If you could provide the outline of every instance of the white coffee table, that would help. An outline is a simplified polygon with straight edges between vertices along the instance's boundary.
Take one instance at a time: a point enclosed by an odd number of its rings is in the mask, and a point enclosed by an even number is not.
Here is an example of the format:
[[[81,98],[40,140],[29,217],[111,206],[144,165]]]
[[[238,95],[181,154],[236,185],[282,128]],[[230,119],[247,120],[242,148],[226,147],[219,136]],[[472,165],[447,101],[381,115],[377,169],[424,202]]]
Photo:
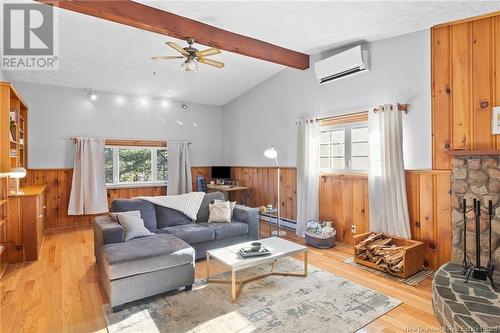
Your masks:
[[[238,244],[222,248],[207,251],[206,256],[206,269],[207,283],[222,283],[231,284],[232,288],[231,298],[234,303],[240,292],[243,285],[248,282],[273,275],[282,276],[307,277],[307,257],[308,251],[307,247],[278,237],[271,237],[265,239],[257,240],[265,247],[270,250],[271,254],[266,256],[244,259],[237,253],[241,248],[249,246],[253,241]],[[300,253],[304,253],[304,268],[303,272],[279,272],[275,270],[278,259],[294,255]],[[210,260],[215,259],[231,270],[231,280],[217,279],[210,279]],[[272,264],[270,272],[244,279],[237,279],[235,272],[267,263]]]

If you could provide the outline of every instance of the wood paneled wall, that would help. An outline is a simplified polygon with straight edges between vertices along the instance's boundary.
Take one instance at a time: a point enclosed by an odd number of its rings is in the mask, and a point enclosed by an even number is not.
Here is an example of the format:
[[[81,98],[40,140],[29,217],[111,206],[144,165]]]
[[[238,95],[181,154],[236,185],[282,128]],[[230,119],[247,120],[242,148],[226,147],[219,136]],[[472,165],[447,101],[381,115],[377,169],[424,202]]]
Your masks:
[[[406,180],[409,212],[413,239],[425,241],[426,245],[426,262],[429,267],[436,268],[450,259],[451,253],[450,182],[450,171],[406,171]],[[337,241],[349,244],[353,241],[352,225],[356,225],[356,233],[361,233],[369,230],[369,214],[368,181],[366,175],[341,174],[326,174],[320,176],[319,205],[321,220],[332,220],[337,230]],[[249,193],[232,198],[240,202],[248,201],[249,206],[259,206],[276,201],[276,172],[274,168],[238,167],[233,170],[233,177],[239,180],[240,184],[252,187]],[[295,220],[296,216],[296,168],[288,168],[283,170],[281,179],[282,189],[282,206],[283,216]]]
[[[353,240],[352,225],[356,225],[356,233],[361,233],[369,231],[369,212],[368,183],[367,176],[359,175],[353,175],[332,174],[320,176],[319,202],[320,220],[327,221],[333,221],[337,232],[336,240],[353,245]]]
[[[426,259],[431,267],[436,267],[449,259],[451,248],[450,195],[450,173],[446,171],[421,172],[415,171],[407,171],[407,188],[409,209],[413,238],[427,242]],[[351,225],[355,225],[358,234],[369,230],[368,184],[367,176],[333,174],[320,176],[320,219],[334,221],[339,242],[352,243]],[[72,169],[31,169],[24,180],[24,184],[47,184],[47,217],[46,228],[64,227],[91,224],[92,215],[78,216],[67,216],[67,209],[71,187]],[[255,207],[277,202],[276,187],[276,168],[246,167],[233,167],[232,177],[239,180],[240,184],[251,188],[248,192],[233,193],[231,199]],[[296,220],[296,168],[282,168],[281,173],[281,202],[282,216],[292,220]],[[145,195],[165,195],[167,187],[147,187],[143,188],[130,188],[108,189],[109,204],[114,198],[126,198]],[[203,175],[210,181],[210,167],[192,167],[193,188],[196,188],[195,179],[197,175]]]
[[[451,255],[451,229],[450,206],[450,171],[406,171],[406,178],[407,193],[412,239],[424,241],[426,245],[426,252],[425,259],[428,266],[435,269],[450,259]],[[337,240],[346,243],[352,243],[353,235],[351,229],[352,225],[356,225],[356,232],[361,233],[369,230],[369,214],[368,181],[366,176],[334,174],[330,175],[322,175],[320,182],[320,220],[333,220],[337,231]]]
[[[55,228],[91,224],[93,215],[73,216],[69,216],[67,212],[71,187],[73,169],[29,169],[27,175],[23,182],[24,185],[38,184],[47,184],[46,197],[46,212],[47,216],[45,228]],[[166,186],[153,186],[151,187],[129,188],[122,188],[108,189],[108,199],[109,205],[114,198],[129,198],[137,196],[143,196],[166,195]],[[210,167],[192,167],[193,180],[197,174],[210,175]],[[195,180],[192,186],[196,187]]]
[[[276,168],[262,167],[231,167],[232,179],[237,179],[242,186],[248,186],[251,190],[244,192],[236,192],[231,194],[231,199],[250,206],[255,207],[271,204],[276,205],[277,201],[277,172]],[[280,173],[280,204],[282,217],[294,220],[296,219],[296,211],[297,207],[296,196],[296,168],[281,168]]]
[[[412,239],[424,241],[426,245],[425,260],[427,265],[432,268],[437,268],[451,259],[451,243],[452,239],[451,230],[451,197],[450,193],[451,183],[451,171],[406,171],[406,181],[408,205],[411,227]]]
[[[451,169],[451,157],[448,151],[461,149],[490,150],[500,149],[500,135],[491,135],[492,106],[500,106],[500,51],[500,14],[493,16],[433,27],[432,32],[432,97],[433,169],[446,170]]]

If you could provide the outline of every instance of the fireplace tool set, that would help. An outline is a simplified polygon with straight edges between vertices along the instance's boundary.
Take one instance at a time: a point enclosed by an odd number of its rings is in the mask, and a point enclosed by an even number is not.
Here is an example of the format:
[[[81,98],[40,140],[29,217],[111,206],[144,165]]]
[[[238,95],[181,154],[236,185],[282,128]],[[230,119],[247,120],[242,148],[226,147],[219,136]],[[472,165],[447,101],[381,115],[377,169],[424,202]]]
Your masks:
[[[481,208],[481,204],[480,200],[474,199],[473,202],[473,208],[467,210],[466,200],[464,197],[463,202],[463,219],[464,223],[463,232],[463,269],[462,273],[466,276],[465,283],[467,283],[471,275],[474,279],[481,280],[485,280],[489,279],[492,287],[496,289],[493,279],[494,266],[492,256],[492,222],[493,208],[492,201],[489,199],[488,206],[489,230],[489,249],[488,247],[489,254],[487,266],[485,267],[481,265],[481,247],[480,238]],[[474,210],[475,224],[475,234],[476,256],[476,261],[475,265],[468,262],[467,257],[467,250],[466,246],[467,242],[466,234],[467,230],[467,213]]]

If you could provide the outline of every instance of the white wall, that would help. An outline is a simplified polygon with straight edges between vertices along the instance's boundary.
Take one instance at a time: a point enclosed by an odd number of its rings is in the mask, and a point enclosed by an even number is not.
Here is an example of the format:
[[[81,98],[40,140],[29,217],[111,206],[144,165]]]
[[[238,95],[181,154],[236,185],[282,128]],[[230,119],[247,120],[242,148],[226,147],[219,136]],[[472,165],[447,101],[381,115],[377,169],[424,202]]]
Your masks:
[[[310,117],[340,114],[349,111],[365,111],[369,106],[392,102],[411,103],[409,114],[404,116],[404,152],[406,169],[431,169],[431,100],[430,57],[430,34],[427,30],[369,43],[369,47],[371,67],[371,71],[319,86],[317,82],[312,68],[306,71],[286,69],[224,106],[224,156],[226,165],[261,166],[271,166],[272,162],[263,156],[264,149],[275,144],[280,156],[281,164],[285,166],[296,166],[297,129],[295,123],[301,117],[306,116]],[[321,59],[317,57],[312,62]]]
[[[100,94],[98,100],[94,102],[90,101],[86,93],[79,89],[19,82],[14,82],[15,87],[22,95],[29,107],[28,163],[30,168],[72,168],[73,164],[74,143],[67,138],[78,136],[94,136],[114,138],[149,139],[187,139],[191,141],[191,161],[193,166],[219,165],[223,160],[223,135],[222,127],[223,119],[222,108],[214,106],[191,104],[187,110],[183,110],[180,103],[173,103],[167,108],[161,107],[157,101],[146,109],[138,105],[136,97],[126,96],[128,103],[119,107],[114,100],[116,95]],[[180,126],[175,120],[179,120],[185,124]],[[197,123],[199,127],[193,127],[193,122]]]

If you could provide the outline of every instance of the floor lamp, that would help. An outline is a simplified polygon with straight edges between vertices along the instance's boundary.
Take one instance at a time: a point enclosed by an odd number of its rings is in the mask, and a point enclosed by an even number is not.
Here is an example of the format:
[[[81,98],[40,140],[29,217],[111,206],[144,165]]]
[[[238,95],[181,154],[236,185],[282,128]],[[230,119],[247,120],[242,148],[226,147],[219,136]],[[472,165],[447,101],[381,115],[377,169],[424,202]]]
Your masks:
[[[286,232],[281,230],[280,227],[281,222],[280,213],[280,208],[281,204],[280,199],[280,169],[278,161],[278,155],[277,151],[274,146],[270,148],[265,150],[264,154],[267,158],[272,159],[274,159],[276,164],[277,170],[277,202],[278,200],[277,207],[277,230],[272,232],[272,235],[275,236],[282,237],[286,236]]]

